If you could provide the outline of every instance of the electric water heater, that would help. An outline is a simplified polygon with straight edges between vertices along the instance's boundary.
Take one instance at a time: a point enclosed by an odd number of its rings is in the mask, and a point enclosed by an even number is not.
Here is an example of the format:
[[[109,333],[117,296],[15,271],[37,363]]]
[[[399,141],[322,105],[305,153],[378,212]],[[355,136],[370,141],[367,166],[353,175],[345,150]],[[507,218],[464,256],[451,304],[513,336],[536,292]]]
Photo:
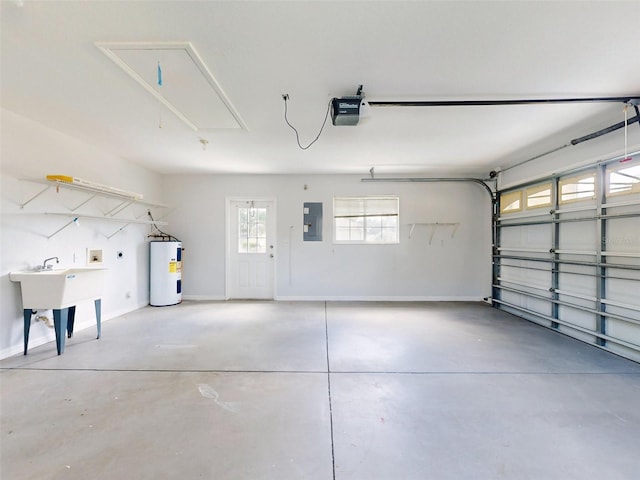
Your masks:
[[[182,299],[181,270],[182,272],[182,246],[181,242],[173,241],[150,241],[150,306],[166,306],[181,303]]]

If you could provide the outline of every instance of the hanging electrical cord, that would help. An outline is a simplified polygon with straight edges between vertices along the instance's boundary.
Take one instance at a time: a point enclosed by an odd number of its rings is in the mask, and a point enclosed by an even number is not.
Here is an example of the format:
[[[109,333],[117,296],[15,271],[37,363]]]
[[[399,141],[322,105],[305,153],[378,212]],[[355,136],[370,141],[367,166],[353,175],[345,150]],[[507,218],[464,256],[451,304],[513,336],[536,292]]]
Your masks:
[[[160,235],[154,234],[152,234],[148,235],[148,238],[155,237],[153,238],[157,238],[159,237],[165,239],[177,241],[181,241],[175,237],[164,232],[158,228],[152,215],[150,210],[148,210],[148,216],[151,220],[153,226]]]
[[[309,148],[319,139],[326,124],[330,110],[331,106],[331,101],[328,102],[327,110],[325,116],[323,123],[317,135],[312,142],[306,146],[302,146],[300,142],[298,130],[289,122],[287,115],[288,112],[287,103],[289,96],[288,94],[283,94],[282,97],[284,101],[284,117],[285,121],[290,128],[295,132],[297,144],[301,150],[305,150]]]

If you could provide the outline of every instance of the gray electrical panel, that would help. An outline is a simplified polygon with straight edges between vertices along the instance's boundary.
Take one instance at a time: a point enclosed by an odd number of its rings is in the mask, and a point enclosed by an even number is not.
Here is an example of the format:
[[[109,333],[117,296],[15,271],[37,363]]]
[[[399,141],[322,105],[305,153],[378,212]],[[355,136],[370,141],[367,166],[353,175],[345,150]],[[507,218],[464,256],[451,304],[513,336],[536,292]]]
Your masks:
[[[323,219],[322,208],[323,204],[319,203],[305,202],[303,206],[303,241],[322,241],[322,225]]]

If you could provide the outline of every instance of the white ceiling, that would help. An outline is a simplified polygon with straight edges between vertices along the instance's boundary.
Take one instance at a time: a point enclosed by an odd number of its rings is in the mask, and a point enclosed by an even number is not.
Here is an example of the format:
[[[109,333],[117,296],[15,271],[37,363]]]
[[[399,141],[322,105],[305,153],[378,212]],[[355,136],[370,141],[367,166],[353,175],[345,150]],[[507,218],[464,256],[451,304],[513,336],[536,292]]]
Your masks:
[[[319,133],[330,98],[353,94],[361,83],[368,100],[459,100],[640,95],[639,1],[540,2],[324,1],[59,1],[1,0],[1,106],[161,173],[366,173],[373,165],[377,172],[416,174],[480,174],[527,159],[573,139],[623,120],[622,104],[539,105],[533,106],[370,108],[370,115],[356,126],[332,126],[330,118],[317,144],[304,151],[298,148],[293,131],[284,122],[283,92],[289,94],[289,120],[299,129],[301,142],[306,145]],[[190,42],[248,128],[213,128],[194,131],[104,55],[95,44],[111,42]],[[169,65],[163,69],[164,82],[178,82]],[[208,141],[206,152],[200,140]]]

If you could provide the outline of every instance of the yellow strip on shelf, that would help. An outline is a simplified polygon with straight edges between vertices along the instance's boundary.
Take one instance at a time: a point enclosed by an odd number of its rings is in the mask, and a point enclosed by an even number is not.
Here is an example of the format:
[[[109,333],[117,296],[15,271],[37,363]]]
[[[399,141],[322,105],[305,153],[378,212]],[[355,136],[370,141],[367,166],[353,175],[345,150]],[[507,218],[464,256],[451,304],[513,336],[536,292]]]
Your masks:
[[[104,185],[87,180],[82,179],[65,175],[47,175],[46,177],[48,181],[67,183],[76,185],[90,189],[94,191],[123,196],[131,198],[133,200],[143,200],[143,195],[138,193],[122,190],[117,188]]]
[[[60,181],[68,183],[73,183],[74,178],[69,176],[63,175],[47,175],[47,180],[52,181]]]

